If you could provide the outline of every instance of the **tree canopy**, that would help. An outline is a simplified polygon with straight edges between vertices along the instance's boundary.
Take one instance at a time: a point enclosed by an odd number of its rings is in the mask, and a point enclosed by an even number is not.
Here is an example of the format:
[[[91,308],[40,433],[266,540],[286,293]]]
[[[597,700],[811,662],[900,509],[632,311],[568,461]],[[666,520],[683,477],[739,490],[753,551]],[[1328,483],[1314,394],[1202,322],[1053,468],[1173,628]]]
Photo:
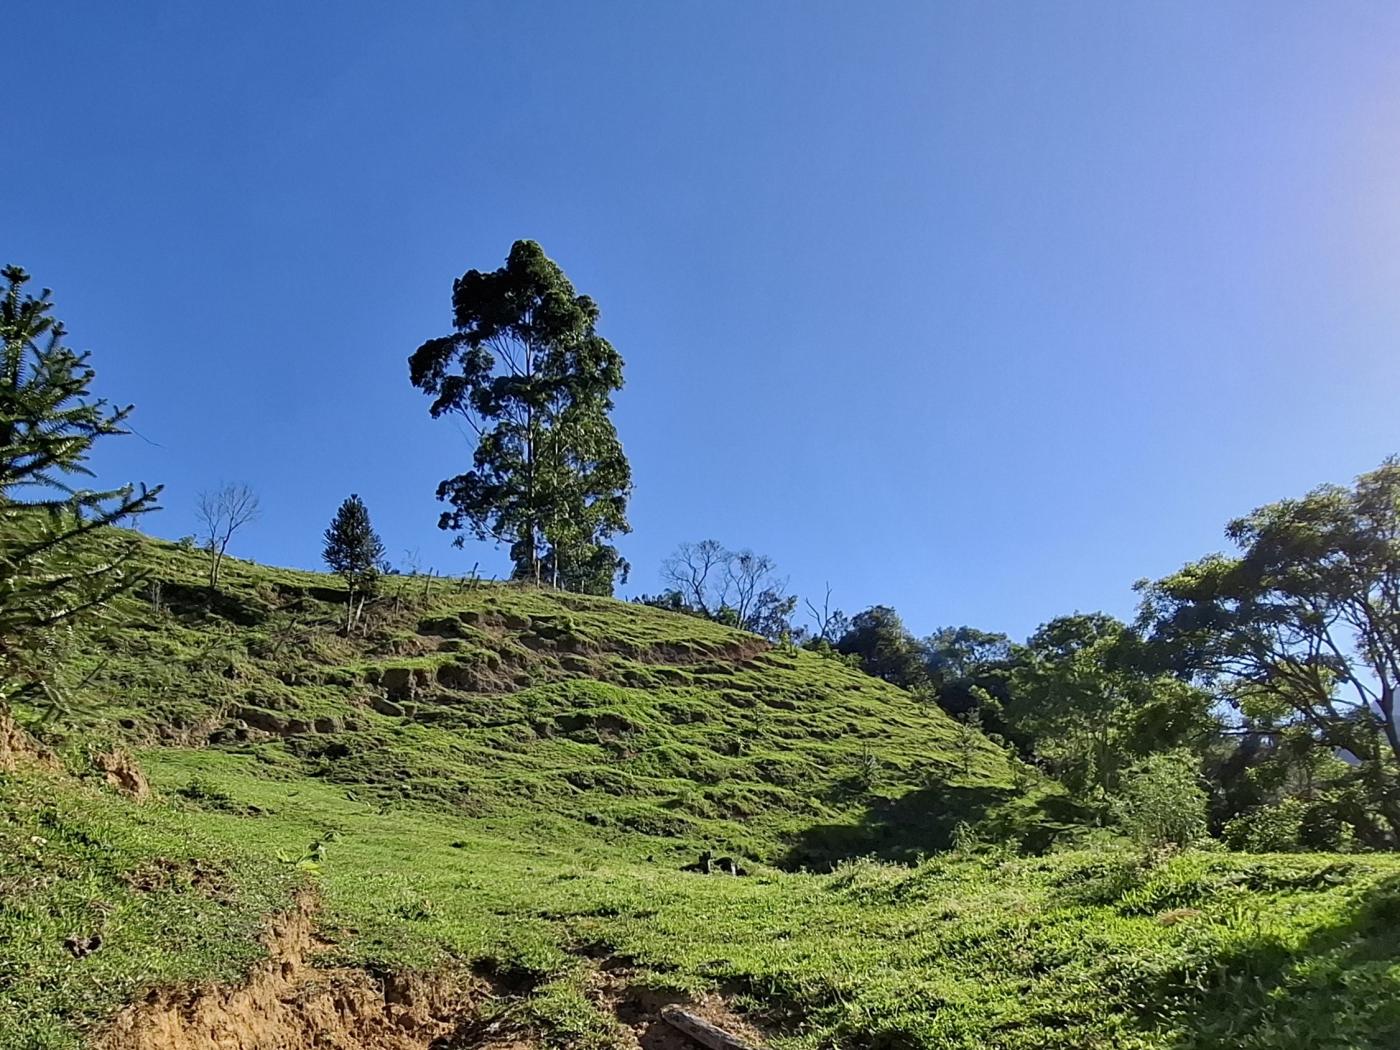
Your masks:
[[[1301,498],[1274,502],[1230,523],[1226,533],[1239,549],[1238,556],[1214,555],[1188,565],[1160,581],[1139,584],[1143,595],[1141,621],[1163,653],[1244,714],[1280,727],[1296,727],[1321,746],[1351,755],[1357,761],[1350,779],[1362,789],[1384,821],[1392,841],[1400,839],[1400,735],[1396,723],[1396,689],[1400,682],[1400,459],[1392,457],[1348,487],[1325,484]]]
[[[611,593],[613,581],[628,569],[609,538],[629,530],[625,509],[631,488],[630,469],[611,419],[612,395],[622,387],[622,357],[596,330],[599,308],[590,297],[577,294],[560,267],[533,241],[516,241],[504,266],[489,273],[473,269],[453,282],[453,332],[424,342],[409,359],[411,382],[434,399],[429,410],[434,418],[450,414],[466,420],[478,439],[471,469],[441,482],[436,495],[451,508],[440,514],[440,528],[508,544],[516,577],[590,593]]]
[[[357,494],[351,494],[340,506],[324,534],[323,560],[331,570],[347,582],[346,632],[353,627],[356,595],[360,596],[361,602],[374,591],[385,556],[385,546],[372,525],[367,507]]]
[[[908,630],[897,612],[889,606],[877,605],[852,616],[846,631],[837,641],[836,648],[840,653],[857,657],[866,672],[907,689],[925,689],[929,682],[924,654],[918,642]]]

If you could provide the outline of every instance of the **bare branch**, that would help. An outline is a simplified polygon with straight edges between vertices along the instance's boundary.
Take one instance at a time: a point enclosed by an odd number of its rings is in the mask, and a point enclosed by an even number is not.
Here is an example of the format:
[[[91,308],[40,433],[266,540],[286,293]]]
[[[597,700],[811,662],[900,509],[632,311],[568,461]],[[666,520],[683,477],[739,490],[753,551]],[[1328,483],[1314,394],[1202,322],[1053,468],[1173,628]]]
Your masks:
[[[221,563],[233,536],[240,529],[260,516],[260,502],[254,490],[247,483],[224,483],[217,490],[199,492],[196,514],[201,525],[205,549],[211,554],[209,584],[211,589],[217,588]]]

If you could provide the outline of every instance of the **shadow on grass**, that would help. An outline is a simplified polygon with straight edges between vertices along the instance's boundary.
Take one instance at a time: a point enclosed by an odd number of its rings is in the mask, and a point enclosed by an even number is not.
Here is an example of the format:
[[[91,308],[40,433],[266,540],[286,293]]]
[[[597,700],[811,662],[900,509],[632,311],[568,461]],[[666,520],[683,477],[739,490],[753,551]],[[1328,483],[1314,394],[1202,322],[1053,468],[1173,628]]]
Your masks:
[[[1063,833],[1086,822],[1086,812],[1064,796],[1046,795],[1031,799],[1012,789],[933,782],[894,798],[876,798],[856,822],[814,825],[799,834],[778,865],[788,869],[829,870],[842,861],[865,855],[902,863],[913,863],[925,855],[951,848],[960,825],[976,828],[979,836],[1015,844],[1025,853],[1043,853]]]
[[[1183,1050],[1244,1046],[1297,1050],[1320,1048],[1392,1048],[1400,1045],[1400,877],[1391,877],[1375,886],[1300,944],[1279,937],[1276,919],[1262,917],[1259,933],[1232,950],[1215,953],[1208,968],[1179,969],[1166,975],[1148,991],[1145,1001],[1173,1004],[1172,1016],[1155,1020],[1172,1036],[1171,1046]],[[1204,990],[1183,996],[1182,988],[1204,984]]]
[[[269,613],[263,604],[229,591],[212,591],[206,586],[167,581],[162,583],[162,600],[166,608],[180,620],[197,621],[210,617],[216,617],[244,627],[261,625]]]

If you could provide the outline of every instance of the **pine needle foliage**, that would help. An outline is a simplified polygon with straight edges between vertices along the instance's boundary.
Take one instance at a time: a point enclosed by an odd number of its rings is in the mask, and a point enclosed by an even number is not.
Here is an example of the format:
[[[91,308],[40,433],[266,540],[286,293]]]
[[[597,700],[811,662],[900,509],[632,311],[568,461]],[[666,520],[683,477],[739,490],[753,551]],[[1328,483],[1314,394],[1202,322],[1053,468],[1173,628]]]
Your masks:
[[[385,556],[385,546],[372,525],[367,507],[357,494],[351,494],[340,506],[324,534],[323,560],[331,570],[345,580],[347,587],[346,633],[353,628],[356,615],[356,598],[360,598],[360,609],[375,590]]]
[[[94,476],[86,462],[98,438],[125,433],[131,406],[115,407],[89,393],[95,374],[87,355],[65,346],[66,329],[52,314],[51,294],[46,288],[37,298],[25,292],[28,274],[16,265],[0,270],[4,285],[0,305],[0,499],[0,705],[17,696],[36,693],[56,701],[51,670],[56,664],[55,653],[78,620],[95,616],[105,603],[137,582],[126,566],[136,547],[130,543],[95,548],[88,540],[99,529],[153,509],[160,489],[129,485],[109,490],[82,488],[79,481]]]

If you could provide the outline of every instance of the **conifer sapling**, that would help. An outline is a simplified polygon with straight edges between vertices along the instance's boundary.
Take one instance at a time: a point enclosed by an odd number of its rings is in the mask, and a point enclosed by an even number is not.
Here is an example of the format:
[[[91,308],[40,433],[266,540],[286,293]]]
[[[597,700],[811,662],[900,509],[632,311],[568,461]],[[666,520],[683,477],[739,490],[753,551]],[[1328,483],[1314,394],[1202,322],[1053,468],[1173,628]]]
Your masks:
[[[348,587],[346,633],[350,632],[362,611],[366,599],[374,592],[385,555],[384,544],[372,526],[367,508],[358,495],[352,494],[340,506],[324,535],[323,559],[330,569],[345,580]]]

